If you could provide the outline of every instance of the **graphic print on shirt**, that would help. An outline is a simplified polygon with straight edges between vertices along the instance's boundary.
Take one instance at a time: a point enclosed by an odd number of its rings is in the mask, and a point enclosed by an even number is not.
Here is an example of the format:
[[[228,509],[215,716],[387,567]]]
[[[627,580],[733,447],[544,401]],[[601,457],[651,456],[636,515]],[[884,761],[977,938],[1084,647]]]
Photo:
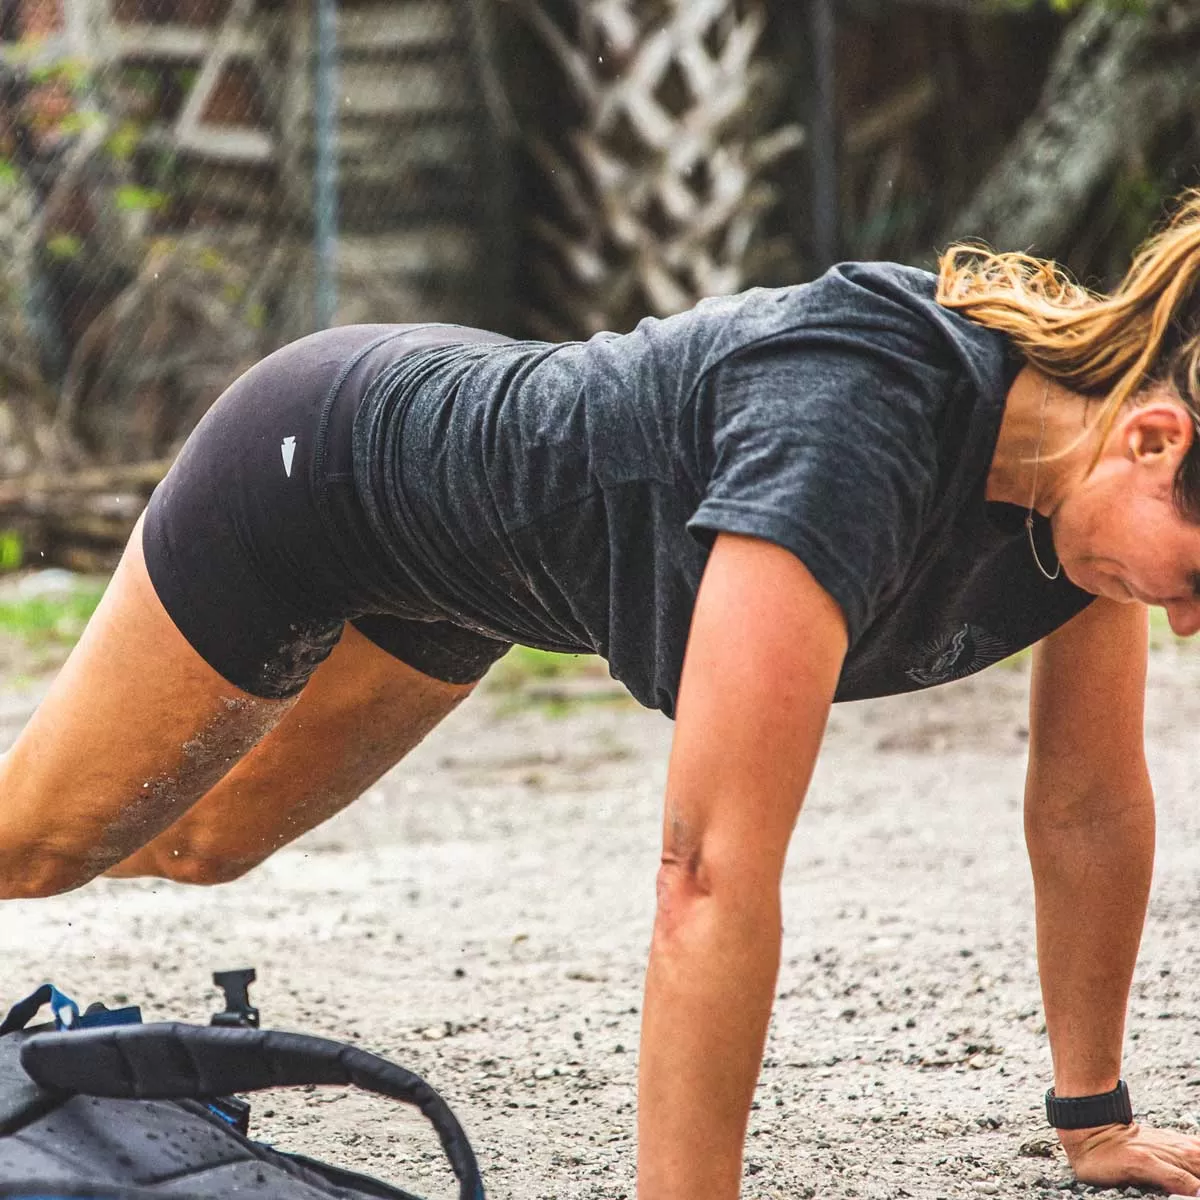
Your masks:
[[[281,449],[286,475],[290,478],[295,453],[296,443],[296,436],[288,436],[283,438]]]
[[[1004,640],[976,625],[964,623],[961,627],[919,648],[917,661],[905,670],[905,675],[923,688],[959,679],[983,669],[1007,657],[1012,651]]]

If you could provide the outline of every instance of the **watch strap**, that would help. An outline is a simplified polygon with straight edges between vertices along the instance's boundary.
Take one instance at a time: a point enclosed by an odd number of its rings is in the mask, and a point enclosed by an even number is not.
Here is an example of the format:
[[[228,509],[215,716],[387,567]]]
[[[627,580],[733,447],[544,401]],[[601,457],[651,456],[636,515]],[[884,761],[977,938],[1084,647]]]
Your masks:
[[[1111,1092],[1081,1097],[1057,1097],[1053,1087],[1048,1090],[1045,1098],[1047,1119],[1050,1125],[1058,1129],[1083,1129],[1112,1124],[1131,1124],[1133,1119],[1132,1107],[1127,1086],[1124,1080],[1119,1080],[1116,1087]]]

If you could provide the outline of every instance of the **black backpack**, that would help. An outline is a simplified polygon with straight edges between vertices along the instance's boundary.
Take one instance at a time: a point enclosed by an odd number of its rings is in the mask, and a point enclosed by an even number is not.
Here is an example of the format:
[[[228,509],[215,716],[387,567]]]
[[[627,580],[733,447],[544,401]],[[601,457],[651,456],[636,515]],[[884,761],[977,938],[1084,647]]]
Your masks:
[[[250,1104],[234,1095],[270,1087],[323,1084],[352,1085],[416,1106],[432,1123],[459,1183],[459,1200],[484,1200],[484,1190],[473,1151],[457,1119],[440,1095],[417,1075],[360,1048],[317,1037],[261,1029],[246,992],[253,970],[214,975],[226,995],[226,1009],[207,1026],[172,1023],[143,1024],[137,1007],[112,1010],[95,1004],[82,1014],[71,1000],[48,984],[14,1007],[0,1026],[0,1197],[38,1200],[306,1200],[420,1200],[400,1188],[299,1155],[279,1151],[248,1138]],[[28,1026],[46,1003],[54,1010],[54,1024]]]

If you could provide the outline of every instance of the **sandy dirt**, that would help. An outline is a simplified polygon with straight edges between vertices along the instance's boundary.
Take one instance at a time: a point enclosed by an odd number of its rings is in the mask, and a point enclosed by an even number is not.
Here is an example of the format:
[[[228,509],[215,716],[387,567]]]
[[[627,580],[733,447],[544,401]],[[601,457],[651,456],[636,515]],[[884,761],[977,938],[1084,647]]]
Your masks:
[[[4,985],[13,1000],[49,977],[81,1000],[142,1001],[148,1019],[205,1019],[218,1006],[211,970],[253,964],[264,1024],[348,1039],[423,1073],[448,1096],[474,1139],[492,1194],[517,1200],[633,1197],[635,1085],[641,982],[653,912],[659,809],[671,725],[622,701],[578,703],[562,716],[491,695],[478,694],[363,800],[241,882],[205,891],[156,882],[99,881],[68,897],[0,906]],[[1070,1174],[1038,1112],[1050,1070],[1034,967],[1031,887],[1020,822],[1027,680],[1022,669],[1003,668],[912,698],[838,707],[791,853],[785,880],[786,939],[775,1010],[748,1143],[744,1195],[753,1198],[1051,1196],[1070,1186]],[[1148,737],[1160,805],[1159,854],[1151,914],[1132,999],[1125,1065],[1138,1114],[1163,1125],[1200,1130],[1200,1006],[1192,960],[1200,943],[1200,809],[1195,793],[1200,653],[1167,647],[1153,659]],[[371,1097],[322,1089],[256,1098],[253,1131],[266,1140],[377,1174],[430,1198],[455,1194],[436,1145],[416,1120]],[[0,747],[12,739],[38,693],[38,685],[0,692]]]

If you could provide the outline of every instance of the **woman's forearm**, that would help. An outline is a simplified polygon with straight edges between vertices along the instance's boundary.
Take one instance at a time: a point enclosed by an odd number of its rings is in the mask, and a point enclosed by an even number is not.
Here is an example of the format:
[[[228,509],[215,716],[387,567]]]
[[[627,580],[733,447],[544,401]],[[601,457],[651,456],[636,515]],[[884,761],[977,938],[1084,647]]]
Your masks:
[[[1066,809],[1032,791],[1027,797],[1026,834],[1035,885],[1038,957],[1047,1027],[1053,1056],[1055,1088],[1063,1096],[1096,1094],[1114,1088],[1119,1074],[1128,996],[1146,911],[1154,856],[1154,805],[1149,780],[1137,779],[1122,788],[1120,794],[1094,795]]]
[[[743,1141],[764,1043],[779,961],[781,935],[778,899],[731,881],[725,886],[706,888],[682,869],[664,868],[659,880],[659,906],[648,968],[639,1069],[639,1155],[638,1192],[640,1200],[736,1200],[740,1187]]]
[[[839,608],[792,553],[769,542],[720,535],[707,562],[688,639],[665,800],[658,905],[648,972],[639,1075],[639,1200],[737,1200],[742,1148],[779,965],[781,937],[780,884],[790,838],[809,783],[846,650],[846,625]]]

